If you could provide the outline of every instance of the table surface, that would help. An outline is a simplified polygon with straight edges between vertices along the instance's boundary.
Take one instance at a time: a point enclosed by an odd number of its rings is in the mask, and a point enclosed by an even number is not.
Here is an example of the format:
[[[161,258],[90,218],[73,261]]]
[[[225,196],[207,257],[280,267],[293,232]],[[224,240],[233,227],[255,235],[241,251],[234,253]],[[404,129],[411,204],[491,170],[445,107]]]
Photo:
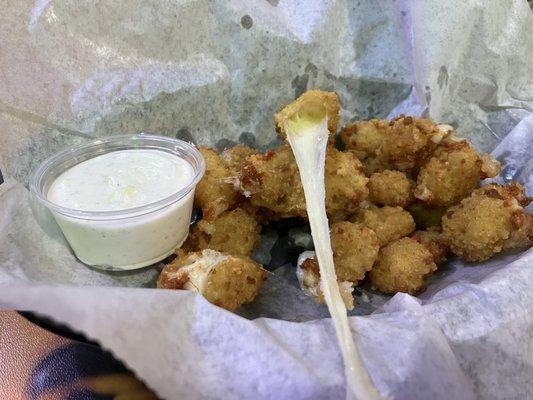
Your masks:
[[[62,337],[45,330],[32,323],[16,312],[12,311],[0,311],[0,399],[19,400],[105,400],[109,399],[122,400],[157,400],[156,396],[126,368],[110,354],[96,346],[79,342]]]

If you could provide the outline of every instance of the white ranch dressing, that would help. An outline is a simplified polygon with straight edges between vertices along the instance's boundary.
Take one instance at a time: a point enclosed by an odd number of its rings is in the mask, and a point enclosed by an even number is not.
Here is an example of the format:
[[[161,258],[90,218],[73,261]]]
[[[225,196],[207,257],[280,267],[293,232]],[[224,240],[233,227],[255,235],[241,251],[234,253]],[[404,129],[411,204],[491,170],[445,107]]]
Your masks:
[[[194,188],[171,203],[157,208],[147,210],[139,214],[134,213],[136,207],[152,204],[169,197],[190,185],[195,178],[194,168],[189,162],[177,155],[154,149],[130,149],[110,152],[84,161],[63,172],[52,184],[47,194],[48,200],[62,207],[88,212],[111,212],[104,219],[90,215],[79,217],[56,211],[51,211],[77,257],[86,264],[105,269],[118,270],[136,269],[152,264],[163,259],[174,252],[175,248],[181,246],[188,235],[194,195]],[[119,216],[112,213],[120,212]]]
[[[191,183],[194,177],[194,171],[191,165],[185,160],[174,155],[160,150],[142,149],[131,149],[112,152],[98,156],[77,164],[60,175],[53,183],[48,192],[48,199],[55,204],[69,208],[84,211],[114,211],[132,208],[156,202],[170,196]]]
[[[341,296],[334,267],[327,215],[325,205],[325,181],[324,177],[325,161],[328,136],[327,118],[324,118],[320,124],[301,135],[293,133],[286,129],[287,139],[293,151],[299,170],[305,196],[307,212],[321,276],[320,282],[322,291],[332,319],[339,343],[344,362],[347,387],[346,399],[370,400],[382,398],[373,384],[358,354],[349,325],[346,308]]]

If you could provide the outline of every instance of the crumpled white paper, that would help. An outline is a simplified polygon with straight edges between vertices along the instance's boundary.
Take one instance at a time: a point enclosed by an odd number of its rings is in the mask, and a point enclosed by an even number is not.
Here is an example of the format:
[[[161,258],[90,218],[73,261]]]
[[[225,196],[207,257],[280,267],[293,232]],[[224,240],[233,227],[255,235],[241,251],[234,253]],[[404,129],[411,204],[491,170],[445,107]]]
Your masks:
[[[314,320],[322,311],[279,277],[271,276],[261,303],[271,296],[275,305],[267,314],[281,319],[261,318],[251,321],[213,306],[193,293],[152,289],[158,266],[133,273],[102,273],[78,264],[60,235],[48,224],[46,234],[38,223],[25,187],[30,169],[58,149],[96,136],[144,131],[224,146],[237,140],[260,147],[276,144],[272,121],[275,110],[312,86],[338,91],[344,121],[361,118],[393,116],[401,112],[425,114],[454,125],[481,150],[492,150],[504,165],[501,180],[519,179],[532,191],[533,116],[524,119],[533,108],[533,17],[525,1],[429,1],[255,0],[222,2],[203,0],[146,1],[133,5],[129,2],[26,0],[4,6],[0,18],[3,41],[0,50],[0,166],[6,182],[0,186],[0,307],[38,311],[83,332],[111,350],[163,398],[335,399],[344,397],[344,381],[339,350],[329,319]],[[436,272],[427,291],[417,299],[399,293],[371,315],[351,317],[357,321],[356,339],[367,370],[385,399],[524,398],[532,397],[533,355],[533,255],[533,251],[503,255],[481,265],[466,267],[456,261]],[[387,298],[375,295],[370,304],[382,304]],[[522,119],[510,135],[503,138]]]

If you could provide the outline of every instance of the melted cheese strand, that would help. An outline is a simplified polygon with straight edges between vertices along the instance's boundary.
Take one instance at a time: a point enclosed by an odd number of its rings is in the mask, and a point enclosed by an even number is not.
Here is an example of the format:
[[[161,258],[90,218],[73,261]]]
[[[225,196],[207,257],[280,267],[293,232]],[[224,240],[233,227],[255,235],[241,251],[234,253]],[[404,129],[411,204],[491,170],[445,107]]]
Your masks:
[[[374,386],[358,354],[349,325],[346,308],[341,296],[334,267],[327,215],[325,205],[325,181],[324,177],[325,159],[328,137],[327,118],[323,118],[322,122],[312,127],[307,127],[304,134],[292,131],[290,124],[284,125],[288,141],[293,151],[298,166],[306,200],[306,207],[318,261],[321,278],[321,288],[332,319],[341,350],[344,362],[347,387],[346,399],[370,400],[381,399],[380,394]]]

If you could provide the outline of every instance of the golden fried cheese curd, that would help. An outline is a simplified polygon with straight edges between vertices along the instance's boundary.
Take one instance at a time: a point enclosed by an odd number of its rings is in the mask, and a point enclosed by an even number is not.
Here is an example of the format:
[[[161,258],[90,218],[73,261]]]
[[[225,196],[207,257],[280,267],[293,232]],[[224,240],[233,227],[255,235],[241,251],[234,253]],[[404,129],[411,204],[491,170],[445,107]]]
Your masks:
[[[199,146],[199,150],[204,158],[206,166],[205,174],[198,184],[195,191],[195,205],[203,210],[203,218],[211,221],[217,218],[223,212],[233,207],[236,201],[236,193],[232,179],[232,175],[230,170],[225,164],[219,154],[213,149],[203,146]]]
[[[361,225],[345,221],[333,223],[330,232],[336,275],[339,281],[349,281],[356,284],[365,277],[366,272],[370,271],[377,257],[380,245],[377,235],[370,229]]]
[[[340,105],[338,97],[335,92],[330,92],[313,89],[314,90],[309,90],[302,94],[298,99],[283,107],[279,112],[275,114],[274,119],[276,130],[281,138],[285,139],[286,137],[283,126],[283,121],[289,120],[295,115],[303,111],[307,113],[312,112],[313,105],[316,105],[316,108],[321,110],[325,108],[328,120],[327,122],[330,139],[336,133],[338,125]]]
[[[375,156],[377,150],[381,145],[386,134],[389,122],[385,120],[375,119],[365,121],[358,121],[354,123],[350,123],[345,126],[341,134],[341,137],[347,149],[354,151],[359,158],[362,159]]]
[[[450,245],[448,240],[444,236],[442,232],[438,229],[434,228],[431,228],[427,230],[418,230],[410,237],[415,240],[427,248],[432,255],[435,263],[438,264],[445,262],[449,251]]]
[[[365,175],[363,166],[353,153],[339,151],[332,147],[328,147],[326,155],[325,170],[326,210],[330,218],[334,220],[345,219],[349,215],[354,213],[357,209],[360,203],[368,197],[368,190],[367,186],[368,180]]]
[[[158,279],[157,287],[167,289],[179,289],[195,291],[201,294],[211,303],[228,310],[233,311],[242,305],[253,301],[259,293],[261,286],[266,277],[266,271],[258,264],[247,257],[229,255],[209,249],[191,253],[178,252],[178,257],[163,268]]]
[[[221,153],[221,157],[223,161],[233,174],[231,175],[237,175],[238,173],[243,167],[247,158],[252,155],[258,154],[260,152],[255,149],[249,147],[243,144],[238,144],[233,147],[226,149]]]
[[[375,204],[386,206],[398,206],[403,208],[410,204],[414,201],[413,188],[414,190],[414,184],[403,172],[399,171],[385,170],[385,171],[372,174],[369,179],[368,185],[369,193],[369,200]]]
[[[481,156],[476,152],[466,140],[452,141],[445,141],[439,145],[430,158],[421,166],[417,179],[417,185],[415,191],[415,196],[429,205],[447,207],[455,204],[470,194],[476,187],[480,179],[496,176],[499,172],[499,163],[488,154]]]
[[[473,191],[470,196],[448,210],[442,218],[442,227],[445,238],[450,242],[451,251],[463,260],[471,262],[483,261],[507,248],[522,247],[531,247],[533,238],[533,219],[531,214],[527,214],[523,207],[527,206],[531,199],[526,197],[522,186],[516,183],[505,186],[494,184],[487,185]]]
[[[426,247],[411,238],[404,237],[387,245],[380,250],[377,261],[370,272],[371,285],[382,293],[391,294],[402,292],[414,295],[424,290],[426,286],[425,279],[434,272],[437,268],[432,255]]]
[[[191,231],[183,247],[190,251],[197,251],[205,249],[211,249],[234,255],[249,256],[260,241],[260,233],[261,229],[259,223],[251,216],[242,209],[238,208],[234,210],[226,211],[213,221],[201,220],[191,228]]]
[[[298,217],[306,218],[307,214],[304,195],[299,172],[290,146],[286,144],[264,154],[259,154],[248,157],[239,176],[240,190],[253,206],[267,209],[273,211],[279,218]],[[354,155],[348,152],[342,152],[329,146],[326,155],[325,170],[326,204],[328,215],[334,219],[340,219],[355,211],[360,203],[368,196],[367,179],[364,174],[362,165]]]
[[[431,120],[401,115],[390,122],[385,136],[381,145],[377,151],[377,156],[384,165],[389,165],[396,169],[403,171],[407,171],[419,166],[430,155],[433,150],[442,139],[451,134],[452,128],[446,125],[439,125]]]
[[[367,208],[364,208],[357,212],[353,221],[361,223],[375,232],[382,247],[393,241],[409,235],[415,231],[416,227],[413,217],[406,211],[400,207],[391,207],[387,206],[380,208],[372,205]]]
[[[253,206],[271,210],[281,218],[296,217],[306,217],[305,199],[298,169],[291,148],[287,143],[278,148],[268,151],[264,154],[258,154],[248,157],[239,175],[240,190]]]

